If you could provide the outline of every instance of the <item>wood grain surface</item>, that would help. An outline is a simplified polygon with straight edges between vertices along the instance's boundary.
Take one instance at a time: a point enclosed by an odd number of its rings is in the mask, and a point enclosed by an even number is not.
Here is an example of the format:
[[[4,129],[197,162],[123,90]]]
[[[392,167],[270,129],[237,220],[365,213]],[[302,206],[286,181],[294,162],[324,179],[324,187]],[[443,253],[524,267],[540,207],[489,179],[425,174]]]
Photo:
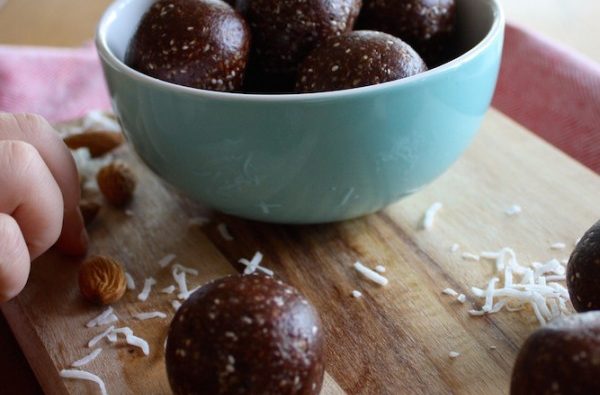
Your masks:
[[[323,393],[376,394],[507,394],[512,364],[521,343],[538,325],[530,312],[506,313],[472,319],[467,313],[474,301],[470,296],[465,306],[440,293],[446,286],[469,295],[469,286],[483,286],[493,272],[490,264],[462,260],[460,254],[450,252],[450,245],[459,242],[462,251],[497,250],[507,245],[514,248],[523,262],[566,257],[570,252],[550,250],[550,245],[559,240],[571,245],[600,215],[597,198],[600,194],[600,179],[596,175],[492,110],[467,154],[433,185],[377,214],[342,223],[310,226],[280,226],[241,220],[210,211],[174,194],[124,150],[119,155],[133,165],[141,181],[130,214],[105,206],[91,229],[91,253],[108,254],[120,258],[137,281],[138,291],[129,293],[114,307],[122,322],[151,343],[149,358],[129,346],[103,344],[104,352],[86,368],[106,379],[110,394],[168,394],[162,349],[169,320],[136,321],[131,318],[132,313],[156,310],[172,313],[171,296],[154,292],[146,303],[135,299],[145,277],[154,276],[158,281],[157,290],[173,283],[169,269],[159,269],[157,261],[166,254],[177,253],[177,261],[200,271],[198,277],[189,277],[190,287],[233,272],[240,257],[250,257],[258,250],[265,254],[263,265],[274,270],[277,276],[297,287],[316,305],[321,314],[327,337],[327,379]],[[83,325],[102,310],[84,303],[78,293],[76,278],[78,262],[50,252],[35,265],[27,288],[18,298],[2,307],[46,394],[97,393],[94,384],[60,379],[57,372],[91,351],[84,344],[101,330]],[[372,267],[379,263],[386,267],[390,284],[383,288],[359,276],[351,266],[357,259]],[[423,212],[436,200],[444,204],[430,232],[419,228]],[[208,216],[212,221],[204,226],[188,226],[188,219],[199,216]],[[521,215],[509,218],[503,211],[515,202],[523,207]],[[235,240],[224,240],[217,229],[218,223],[226,223]],[[359,300],[349,296],[355,288],[364,294]],[[462,353],[454,361],[447,356],[451,350]]]

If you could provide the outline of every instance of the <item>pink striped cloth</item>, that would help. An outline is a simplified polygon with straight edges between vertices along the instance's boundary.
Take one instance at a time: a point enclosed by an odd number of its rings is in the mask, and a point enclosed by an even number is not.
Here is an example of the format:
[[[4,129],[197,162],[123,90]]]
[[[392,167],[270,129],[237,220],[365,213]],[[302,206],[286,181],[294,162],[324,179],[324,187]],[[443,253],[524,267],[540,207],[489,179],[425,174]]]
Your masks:
[[[600,65],[536,33],[514,25],[508,24],[501,72],[493,105],[498,109],[600,174]],[[0,46],[0,111],[40,113],[53,122],[81,116],[91,109],[109,109],[109,101],[95,50],[90,46],[79,49],[64,49]]]

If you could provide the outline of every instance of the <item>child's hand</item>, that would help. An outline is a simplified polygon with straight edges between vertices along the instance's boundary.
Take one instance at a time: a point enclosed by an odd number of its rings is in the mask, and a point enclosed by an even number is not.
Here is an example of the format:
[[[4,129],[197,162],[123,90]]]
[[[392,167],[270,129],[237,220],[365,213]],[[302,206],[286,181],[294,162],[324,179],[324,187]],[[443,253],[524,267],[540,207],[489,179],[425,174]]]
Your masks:
[[[15,296],[22,290],[28,278],[31,260],[35,259],[57,242],[59,247],[66,253],[79,255],[86,252],[88,240],[81,214],[78,207],[80,196],[79,180],[74,161],[70,153],[50,124],[41,117],[33,115],[15,115],[0,112],[0,303]]]

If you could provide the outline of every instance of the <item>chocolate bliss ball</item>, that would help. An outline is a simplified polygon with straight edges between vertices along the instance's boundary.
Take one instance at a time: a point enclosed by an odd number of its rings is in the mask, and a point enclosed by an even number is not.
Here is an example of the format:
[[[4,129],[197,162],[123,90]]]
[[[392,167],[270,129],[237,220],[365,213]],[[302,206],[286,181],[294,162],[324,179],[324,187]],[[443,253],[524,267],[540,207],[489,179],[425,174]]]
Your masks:
[[[290,394],[317,395],[321,389],[324,373],[323,357],[324,345],[321,323],[316,310],[297,290],[271,277],[259,273],[245,276],[236,275],[223,278],[207,284],[194,293],[181,307],[171,323],[166,350],[166,364],[169,381],[175,395],[191,394],[254,395],[286,395]]]
[[[250,33],[245,21],[231,6],[220,0],[160,0],[153,4],[143,17],[138,28],[129,45],[124,61],[131,67],[145,74],[164,81],[194,88],[229,92],[241,89],[244,73],[248,59],[250,44]]]
[[[455,0],[364,0],[364,5],[360,15],[359,28],[376,30],[388,33],[400,38],[410,44],[425,60],[431,68],[442,63],[452,50],[452,44],[456,21],[456,9]]]
[[[600,221],[598,221],[586,232],[578,243],[570,257],[567,268],[567,285],[573,307],[579,312],[595,310],[600,310]]]
[[[301,93],[330,91],[361,87],[400,79],[426,71],[427,67],[418,54],[407,44],[401,40],[388,34],[374,31],[355,31],[340,36],[331,38],[311,52],[299,68],[296,86],[296,91]]]
[[[257,66],[266,72],[280,74],[293,73],[299,63],[315,45],[327,38],[351,31],[360,9],[361,0],[237,0],[237,9],[244,15],[250,26],[253,38],[254,56]]]

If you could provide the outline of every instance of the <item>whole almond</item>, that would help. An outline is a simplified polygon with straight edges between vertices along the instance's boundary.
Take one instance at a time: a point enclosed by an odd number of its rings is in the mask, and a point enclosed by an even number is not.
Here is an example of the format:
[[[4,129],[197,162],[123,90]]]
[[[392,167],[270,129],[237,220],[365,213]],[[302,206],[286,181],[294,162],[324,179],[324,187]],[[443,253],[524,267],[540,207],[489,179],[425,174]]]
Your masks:
[[[96,158],[104,155],[124,143],[124,138],[122,134],[118,132],[98,131],[86,131],[86,132],[75,134],[68,136],[63,139],[64,143],[71,149],[87,148],[89,151],[92,158]]]
[[[115,206],[123,206],[131,201],[136,185],[136,178],[130,167],[125,163],[121,161],[116,161],[107,165],[100,169],[97,175],[97,180],[98,186],[107,201]]]
[[[112,258],[105,256],[94,256],[89,258],[80,265],[78,278],[81,295],[87,300],[93,303],[105,305],[114,303],[122,297],[126,289],[126,280],[124,270],[120,263]]]

